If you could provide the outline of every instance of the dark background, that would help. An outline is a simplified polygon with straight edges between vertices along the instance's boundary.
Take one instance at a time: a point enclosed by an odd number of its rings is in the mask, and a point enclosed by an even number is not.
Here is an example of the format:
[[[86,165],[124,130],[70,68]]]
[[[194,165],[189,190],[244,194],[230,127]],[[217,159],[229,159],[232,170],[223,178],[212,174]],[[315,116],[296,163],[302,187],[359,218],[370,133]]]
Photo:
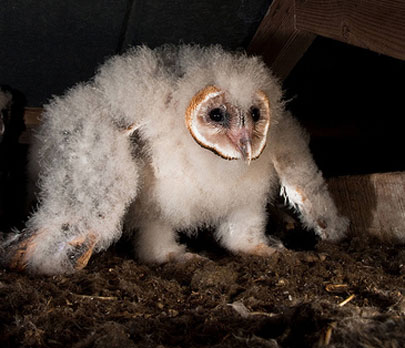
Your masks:
[[[383,172],[405,170],[405,62],[329,39],[318,37],[289,75],[284,84],[287,99],[292,99],[288,105],[290,110],[294,113],[309,131],[311,135],[311,146],[315,159],[326,176]]]
[[[230,49],[243,49],[247,47],[272,0],[175,1],[147,0],[73,0],[65,1],[43,0],[0,0],[0,84],[12,87],[26,106],[42,106],[51,96],[60,94],[76,83],[91,78],[98,66],[110,56],[122,52],[131,45],[144,44],[155,47],[164,43],[194,43],[207,44],[218,43]],[[404,131],[405,63],[401,61],[328,39],[318,37],[284,83],[289,107],[312,135],[311,147],[316,160],[326,176],[404,170]]]
[[[29,106],[41,106],[53,94],[61,94],[68,87],[93,76],[96,67],[110,56],[121,52],[131,45],[146,44],[152,48],[165,43],[197,43],[206,45],[214,43],[218,43],[230,49],[247,47],[272,0],[223,0],[219,1],[173,0],[57,0],[0,0],[0,84],[7,84],[24,93]]]

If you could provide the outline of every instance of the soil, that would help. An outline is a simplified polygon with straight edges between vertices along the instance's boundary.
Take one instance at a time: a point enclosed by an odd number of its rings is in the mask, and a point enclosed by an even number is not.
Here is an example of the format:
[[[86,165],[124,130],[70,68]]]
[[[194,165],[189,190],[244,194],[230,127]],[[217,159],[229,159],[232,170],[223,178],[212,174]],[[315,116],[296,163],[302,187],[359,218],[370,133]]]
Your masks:
[[[195,251],[206,257],[185,262],[151,266],[142,264],[133,259],[125,240],[102,253],[94,255],[86,269],[70,275],[42,276],[12,272],[4,269],[0,271],[0,347],[109,347],[300,347],[405,347],[405,250],[400,246],[387,245],[363,236],[353,236],[339,244],[318,242],[307,234],[300,239],[296,235],[283,241],[291,248],[269,257],[231,255],[210,242],[210,233],[206,232],[198,239],[182,239]]]

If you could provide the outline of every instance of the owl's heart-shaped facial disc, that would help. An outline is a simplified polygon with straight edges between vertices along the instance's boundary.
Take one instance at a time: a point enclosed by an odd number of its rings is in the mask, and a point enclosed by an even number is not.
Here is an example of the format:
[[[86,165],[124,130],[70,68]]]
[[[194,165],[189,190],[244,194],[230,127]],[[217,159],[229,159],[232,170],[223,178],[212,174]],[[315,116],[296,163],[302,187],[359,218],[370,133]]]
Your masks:
[[[270,103],[265,93],[260,90],[256,91],[251,99],[251,104],[248,108],[238,106],[231,102],[227,92],[213,85],[209,85],[195,94],[191,100],[186,111],[185,120],[187,128],[194,139],[199,145],[228,160],[243,160],[248,164],[259,157],[264,150],[267,140],[267,135],[270,124]]]

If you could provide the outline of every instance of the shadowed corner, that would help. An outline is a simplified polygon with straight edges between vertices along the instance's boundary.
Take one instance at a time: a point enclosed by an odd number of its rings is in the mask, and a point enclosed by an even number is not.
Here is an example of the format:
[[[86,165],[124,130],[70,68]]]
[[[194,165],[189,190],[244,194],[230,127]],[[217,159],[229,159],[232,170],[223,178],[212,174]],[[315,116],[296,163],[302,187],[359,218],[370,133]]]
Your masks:
[[[279,195],[275,201],[268,205],[267,209],[268,213],[268,222],[266,228],[266,234],[272,239],[279,239],[287,249],[299,251],[306,250],[314,250],[317,243],[320,239],[313,230],[305,229],[299,220],[298,215],[292,208],[285,204],[284,199]]]
[[[1,90],[11,93],[12,97],[11,103],[7,109],[0,110],[4,124],[4,133],[0,143],[0,231],[4,232],[8,231],[12,228],[22,228],[24,219],[27,213],[25,204],[27,175],[26,174],[26,168],[28,145],[19,143],[19,137],[25,129],[24,118],[24,108],[26,104],[25,98],[21,93],[6,86],[1,86]]]

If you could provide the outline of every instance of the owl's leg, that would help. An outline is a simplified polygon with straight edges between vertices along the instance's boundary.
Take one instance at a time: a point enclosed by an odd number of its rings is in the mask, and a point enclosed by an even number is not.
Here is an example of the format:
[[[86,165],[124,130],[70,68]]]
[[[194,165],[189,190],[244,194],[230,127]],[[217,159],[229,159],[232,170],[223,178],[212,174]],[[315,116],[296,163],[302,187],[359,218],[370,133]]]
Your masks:
[[[185,260],[191,256],[191,253],[186,253],[184,245],[180,245],[176,240],[176,232],[171,226],[158,219],[144,221],[138,229],[136,233],[135,246],[136,255],[142,262],[151,263],[163,263],[171,261],[181,261]]]
[[[337,240],[343,238],[347,230],[349,222],[348,219],[339,215],[336,207],[329,193],[325,182],[320,171],[317,167],[312,158],[308,145],[308,137],[296,121],[287,113],[284,118],[277,125],[278,128],[273,137],[273,141],[274,165],[279,177],[281,186],[281,193],[289,204],[298,211],[301,221],[306,228],[313,229],[322,239]]]
[[[261,206],[254,210],[254,206],[250,205],[235,209],[218,227],[216,231],[216,235],[221,244],[233,253],[241,253],[264,256],[272,255],[275,251],[280,250],[282,246],[281,242],[270,243],[270,239],[265,236],[266,216],[265,211]]]
[[[89,86],[78,86],[64,97],[51,104],[44,115],[31,154],[31,161],[35,163],[32,167],[39,171],[38,190],[38,208],[29,219],[23,232],[10,237],[1,245],[3,262],[12,268],[50,274],[54,273],[69,272],[82,268],[86,265],[92,253],[106,248],[121,235],[121,221],[127,206],[136,194],[138,174],[136,164],[132,157],[129,141],[111,121],[108,114],[108,107],[104,107],[102,98]]]

